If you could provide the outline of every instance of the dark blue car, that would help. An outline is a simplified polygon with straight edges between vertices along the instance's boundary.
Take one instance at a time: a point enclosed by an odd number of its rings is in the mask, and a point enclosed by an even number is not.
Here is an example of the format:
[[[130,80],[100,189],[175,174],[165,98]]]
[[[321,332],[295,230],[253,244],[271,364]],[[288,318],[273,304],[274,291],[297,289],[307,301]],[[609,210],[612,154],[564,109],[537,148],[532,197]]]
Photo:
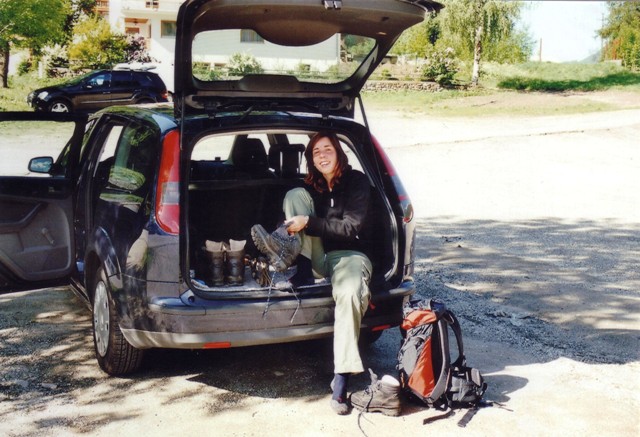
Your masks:
[[[126,105],[164,102],[168,101],[167,87],[158,75],[149,71],[125,70],[96,70],[58,85],[46,87],[32,91],[27,97],[27,102],[36,111],[59,112],[63,113],[76,112],[93,112],[114,105]]]
[[[350,164],[369,177],[372,217],[366,233],[373,267],[371,304],[362,321],[362,341],[375,341],[384,330],[400,324],[402,304],[414,293],[413,268],[414,223],[412,205],[381,145],[372,137],[367,124],[354,121],[359,90],[403,30],[419,22],[440,5],[430,1],[381,1],[355,0],[344,2],[255,1],[251,2],[186,1],[179,10],[176,49],[176,92],[173,104],[107,108],[89,117],[51,114],[1,113],[0,210],[0,286],[6,291],[69,283],[92,310],[95,351],[100,368],[115,376],[138,370],[144,351],[150,348],[211,349],[296,341],[332,336],[334,321],[330,281],[325,277],[293,293],[271,286],[279,273],[260,265],[260,253],[251,241],[250,230],[256,222],[271,230],[282,222],[282,199],[287,190],[302,185],[307,167],[301,150],[316,131],[334,131],[348,155]],[[255,55],[266,67],[269,55],[276,59],[268,72],[240,72],[221,65],[219,41],[242,38],[251,29],[267,45]],[[244,242],[243,280],[217,283],[211,280],[209,242]],[[372,50],[362,63],[353,63],[344,51],[358,51],[364,46]],[[325,49],[333,63],[311,58]],[[302,55],[311,68],[289,68],[299,62]]]

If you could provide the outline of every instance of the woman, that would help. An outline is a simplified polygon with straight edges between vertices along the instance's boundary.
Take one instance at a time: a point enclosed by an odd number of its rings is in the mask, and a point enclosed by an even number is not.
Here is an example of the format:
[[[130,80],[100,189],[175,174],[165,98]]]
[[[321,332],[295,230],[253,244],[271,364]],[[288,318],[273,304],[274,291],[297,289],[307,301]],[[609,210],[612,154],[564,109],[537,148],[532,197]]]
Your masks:
[[[298,188],[288,192],[284,201],[284,210],[289,233],[300,235],[302,250],[297,259],[298,270],[290,281],[294,287],[312,283],[314,270],[320,277],[330,276],[335,307],[334,342],[334,367],[335,375],[331,385],[333,391],[331,406],[337,414],[346,414],[350,411],[347,402],[347,387],[349,374],[364,372],[358,348],[358,342],[361,320],[368,306],[370,294],[368,287],[372,269],[371,262],[365,254],[364,239],[360,237],[365,225],[369,205],[370,187],[368,179],[362,172],[352,169],[336,135],[320,132],[312,137],[305,151],[308,173],[305,179],[308,189]]]

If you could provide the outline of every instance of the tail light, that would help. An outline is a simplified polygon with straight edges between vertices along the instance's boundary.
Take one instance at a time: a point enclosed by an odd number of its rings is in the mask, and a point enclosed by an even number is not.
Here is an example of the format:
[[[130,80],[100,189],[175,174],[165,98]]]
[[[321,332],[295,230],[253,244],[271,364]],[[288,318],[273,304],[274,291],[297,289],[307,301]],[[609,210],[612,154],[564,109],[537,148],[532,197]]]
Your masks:
[[[414,214],[414,210],[410,199],[394,167],[383,148],[375,137],[371,136],[371,138],[376,149],[382,159],[384,167],[394,186],[398,197],[398,202],[400,203],[403,213],[403,222],[408,223],[412,221]]]
[[[161,229],[168,233],[175,234],[179,234],[179,216],[180,206],[179,202],[180,176],[179,170],[180,156],[180,136],[178,130],[173,130],[166,134],[163,141],[156,193],[156,202],[155,207],[156,219]]]

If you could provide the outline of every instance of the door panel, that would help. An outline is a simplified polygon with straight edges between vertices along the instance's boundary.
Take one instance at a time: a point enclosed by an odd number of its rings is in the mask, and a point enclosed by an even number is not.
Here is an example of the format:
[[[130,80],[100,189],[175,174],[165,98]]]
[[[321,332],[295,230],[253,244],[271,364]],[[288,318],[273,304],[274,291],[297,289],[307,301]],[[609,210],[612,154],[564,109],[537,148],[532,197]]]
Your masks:
[[[0,262],[8,272],[21,281],[39,281],[66,276],[71,270],[73,259],[71,252],[71,241],[70,224],[67,217],[65,200],[39,199],[22,200],[3,196],[0,200],[0,209],[17,212],[10,217],[3,213],[0,222]]]
[[[0,113],[0,290],[9,291],[39,287],[54,284],[66,278],[75,269],[75,260],[72,206],[79,165],[80,149],[86,118],[75,116],[60,116],[56,114]],[[36,171],[29,168],[30,158],[50,156],[54,166]]]

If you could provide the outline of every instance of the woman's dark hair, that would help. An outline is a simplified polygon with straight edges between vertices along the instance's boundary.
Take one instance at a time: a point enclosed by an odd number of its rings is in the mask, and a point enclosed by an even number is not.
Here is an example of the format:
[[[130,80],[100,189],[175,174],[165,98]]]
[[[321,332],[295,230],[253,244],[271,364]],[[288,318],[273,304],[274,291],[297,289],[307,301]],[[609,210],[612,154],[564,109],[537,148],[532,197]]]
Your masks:
[[[307,165],[307,175],[305,178],[305,183],[313,187],[316,191],[321,192],[333,187],[340,179],[344,171],[348,166],[348,158],[343,149],[337,137],[334,133],[326,132],[317,132],[310,140],[306,148],[304,153]],[[332,182],[332,186],[328,187],[325,179],[321,172],[315,168],[313,160],[313,150],[317,142],[323,138],[328,138],[336,151],[338,161],[336,167],[335,173]]]

